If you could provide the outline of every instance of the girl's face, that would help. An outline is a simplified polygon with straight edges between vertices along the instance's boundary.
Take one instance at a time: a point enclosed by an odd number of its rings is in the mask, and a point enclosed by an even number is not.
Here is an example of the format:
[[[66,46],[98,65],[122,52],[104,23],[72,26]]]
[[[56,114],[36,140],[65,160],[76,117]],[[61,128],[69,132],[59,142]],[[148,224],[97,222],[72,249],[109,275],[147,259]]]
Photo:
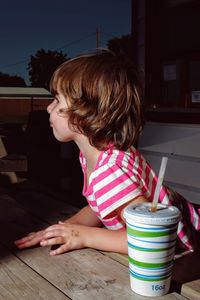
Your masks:
[[[69,141],[74,140],[77,133],[71,130],[68,125],[68,119],[67,114],[60,112],[60,109],[65,109],[67,108],[67,104],[65,99],[63,95],[59,94],[58,94],[53,101],[47,108],[47,112],[49,113],[50,117],[49,116],[50,125],[53,129],[53,133],[55,137],[58,141],[65,142]]]

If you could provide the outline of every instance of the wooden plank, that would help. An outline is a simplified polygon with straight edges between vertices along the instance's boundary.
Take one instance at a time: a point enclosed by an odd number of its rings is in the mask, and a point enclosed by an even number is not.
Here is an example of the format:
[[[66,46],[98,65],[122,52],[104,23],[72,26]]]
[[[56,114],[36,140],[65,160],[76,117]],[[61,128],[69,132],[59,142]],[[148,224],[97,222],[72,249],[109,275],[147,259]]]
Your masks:
[[[0,247],[0,299],[13,300],[20,299],[34,299],[49,300],[49,295],[51,295],[51,299],[58,300],[70,299],[68,297],[58,290],[52,285],[17,258],[1,246]]]
[[[164,299],[164,297],[161,298],[164,300],[169,300],[173,299],[176,300],[174,299],[181,300],[188,300],[188,299],[177,293],[172,293],[168,295],[166,295],[170,297],[167,299],[168,298]],[[155,300],[155,298],[153,299]],[[156,298],[157,300],[157,297]]]
[[[27,160],[25,159],[10,159],[6,157],[4,157],[0,159],[0,171],[3,172],[26,172],[27,170]]]
[[[45,224],[37,220],[28,214],[22,209],[18,207],[13,201],[8,199],[4,200],[4,197],[0,197],[0,203],[1,207],[0,214],[0,227],[1,243],[4,243],[21,261],[25,263],[44,278],[69,297],[73,299],[103,299],[132,299],[141,300],[146,298],[134,293],[130,288],[128,268],[110,258],[95,250],[87,249],[72,251],[59,256],[53,257],[49,256],[49,247],[37,247],[21,251],[17,250],[13,247],[13,240],[31,229],[44,226]],[[184,299],[173,293],[156,299],[164,300]],[[4,228],[8,229],[5,232]]]
[[[183,284],[181,290],[181,294],[187,298],[191,300],[199,300],[200,298],[200,279],[190,282],[188,282]]]
[[[1,136],[0,137],[0,158],[1,158],[7,155],[7,152],[5,147]]]
[[[127,267],[129,266],[128,255],[118,253],[110,252],[101,251],[101,253],[102,253],[107,256],[118,262]]]
[[[153,298],[154,300],[158,298],[160,298],[160,300],[172,300],[170,299],[177,300],[188,300],[188,299],[181,295],[177,293],[173,293],[166,295],[166,296]],[[148,299],[143,299],[146,300]]]
[[[1,171],[0,169],[0,173],[9,177],[9,178],[12,183],[16,183],[18,181],[17,178],[16,173],[14,172],[1,172]],[[7,153],[7,152],[2,139],[0,135],[0,159],[8,154]]]
[[[33,250],[23,251],[18,254],[20,258],[27,263],[48,280],[58,287],[66,294],[73,299],[132,299],[133,293],[130,288],[128,269],[107,257],[97,251],[90,249],[85,249],[69,252],[59,256],[51,257],[48,254],[49,248],[38,249],[38,248]],[[46,267],[50,264],[50,267]]]

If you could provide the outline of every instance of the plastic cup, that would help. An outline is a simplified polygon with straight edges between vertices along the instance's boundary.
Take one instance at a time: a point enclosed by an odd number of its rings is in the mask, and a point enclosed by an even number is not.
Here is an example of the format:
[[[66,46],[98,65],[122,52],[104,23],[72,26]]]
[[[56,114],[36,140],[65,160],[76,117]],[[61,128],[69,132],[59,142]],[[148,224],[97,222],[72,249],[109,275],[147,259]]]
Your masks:
[[[131,289],[138,294],[145,296],[155,297],[164,295],[168,293],[170,286],[177,235],[177,227],[181,217],[180,211],[175,206],[167,206],[162,204],[158,204],[156,213],[151,211],[151,203],[142,203],[142,204],[127,206],[124,211],[124,216],[126,220],[128,245],[128,246],[130,281]]]

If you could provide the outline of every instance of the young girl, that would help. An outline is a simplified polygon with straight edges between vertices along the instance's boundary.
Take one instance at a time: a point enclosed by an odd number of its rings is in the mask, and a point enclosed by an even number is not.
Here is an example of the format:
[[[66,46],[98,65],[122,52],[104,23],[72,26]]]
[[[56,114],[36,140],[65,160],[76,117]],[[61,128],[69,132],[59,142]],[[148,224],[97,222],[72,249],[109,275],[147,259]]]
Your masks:
[[[50,86],[54,99],[47,109],[50,116],[50,124],[56,139],[62,142],[73,141],[77,144],[80,150],[80,161],[84,176],[83,195],[87,198],[88,205],[82,209],[76,214],[64,222],[60,222],[36,233],[32,233],[14,243],[21,249],[35,245],[48,246],[58,245],[57,249],[49,251],[52,256],[71,250],[87,247],[108,251],[127,253],[127,242],[123,209],[132,203],[152,202],[157,180],[156,175],[144,158],[134,146],[137,141],[142,128],[142,114],[141,91],[140,85],[134,69],[122,56],[118,56],[109,51],[104,50],[93,54],[80,56],[64,63],[56,70],[52,78]],[[193,241],[192,239],[193,227],[188,231],[183,222],[179,223],[178,234],[180,240],[185,247],[191,249]],[[159,201],[168,204],[173,204],[177,198],[176,194],[171,195],[169,190],[164,185],[161,189]],[[186,203],[182,206],[193,216],[195,230],[200,229],[200,223],[198,213],[192,205]]]

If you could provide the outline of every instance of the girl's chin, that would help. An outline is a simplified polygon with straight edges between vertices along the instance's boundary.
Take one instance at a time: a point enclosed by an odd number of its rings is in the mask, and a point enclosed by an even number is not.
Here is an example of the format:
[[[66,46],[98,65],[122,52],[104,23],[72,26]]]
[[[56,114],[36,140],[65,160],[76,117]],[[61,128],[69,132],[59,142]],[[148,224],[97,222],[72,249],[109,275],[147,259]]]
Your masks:
[[[73,141],[71,140],[73,139],[59,136],[58,135],[54,133],[54,137],[55,137],[57,141],[62,142],[66,142]]]
[[[57,141],[58,140],[60,142],[68,142],[73,140],[73,139],[72,135],[65,136],[59,135],[55,129],[53,129],[53,134]]]
[[[62,136],[61,138],[59,135],[58,136],[54,130],[53,129],[53,134],[56,140],[60,142],[63,142]]]
[[[61,142],[65,142],[68,141],[64,139],[55,135],[53,136],[55,137],[57,141]]]

